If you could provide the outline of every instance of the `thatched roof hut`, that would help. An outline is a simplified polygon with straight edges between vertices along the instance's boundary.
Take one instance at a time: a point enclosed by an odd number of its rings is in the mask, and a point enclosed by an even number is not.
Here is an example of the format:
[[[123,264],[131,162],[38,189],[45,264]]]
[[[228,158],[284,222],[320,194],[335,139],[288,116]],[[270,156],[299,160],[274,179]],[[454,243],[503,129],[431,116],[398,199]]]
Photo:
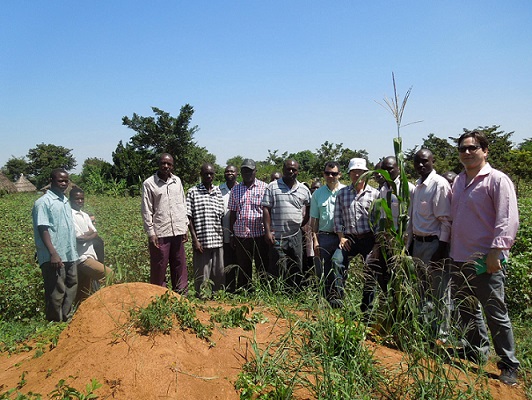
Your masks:
[[[9,180],[1,171],[0,173],[0,194],[1,192],[8,193],[13,193],[17,192],[17,189],[14,183]]]
[[[19,178],[14,184],[16,187],[18,192],[32,192],[37,191],[37,190],[36,186],[31,183],[22,173]]]

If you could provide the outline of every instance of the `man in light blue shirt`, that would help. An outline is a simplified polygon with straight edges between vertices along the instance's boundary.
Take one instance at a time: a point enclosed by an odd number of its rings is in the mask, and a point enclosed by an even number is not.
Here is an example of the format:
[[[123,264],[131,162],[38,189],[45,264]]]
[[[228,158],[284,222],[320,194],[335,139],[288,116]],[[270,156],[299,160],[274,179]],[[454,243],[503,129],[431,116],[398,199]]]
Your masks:
[[[317,258],[316,267],[316,272],[318,277],[324,285],[326,299],[330,299],[333,285],[335,281],[335,277],[332,268],[331,258],[339,245],[339,240],[334,228],[334,213],[336,197],[339,190],[346,186],[339,182],[341,175],[339,164],[333,160],[325,164],[324,171],[324,177],[326,181],[326,185],[321,187],[314,192],[311,199],[310,214],[310,221],[313,232],[314,250],[315,257]]]
[[[37,252],[38,261],[41,268],[44,281],[46,318],[50,321],[62,322],[71,319],[72,307],[77,291],[77,269],[76,262],[78,258],[76,247],[76,237],[70,204],[64,193],[69,183],[69,174],[63,169],[54,169],[51,173],[51,187],[44,195],[35,202],[32,212],[34,235]]]

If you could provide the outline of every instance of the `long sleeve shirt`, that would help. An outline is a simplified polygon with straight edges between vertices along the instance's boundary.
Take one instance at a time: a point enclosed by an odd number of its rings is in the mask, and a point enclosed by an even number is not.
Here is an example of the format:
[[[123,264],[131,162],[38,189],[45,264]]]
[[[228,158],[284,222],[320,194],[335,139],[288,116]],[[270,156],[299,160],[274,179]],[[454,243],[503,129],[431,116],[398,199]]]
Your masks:
[[[411,196],[409,227],[408,232],[418,236],[437,236],[440,241],[449,242],[450,238],[451,224],[451,189],[450,184],[433,170],[423,182],[420,178]]]
[[[486,254],[491,248],[503,249],[503,257],[508,258],[508,250],[513,245],[519,224],[519,219],[516,195],[513,184],[508,176],[492,167],[487,163],[470,183],[466,184],[466,176],[465,172],[460,173],[453,184],[451,203],[451,210],[452,226],[450,255],[455,261],[464,262],[478,258]]]
[[[338,192],[334,209],[334,229],[336,233],[353,234],[364,234],[371,231],[370,218],[369,212],[372,203],[378,198],[379,194],[378,190],[368,185],[358,194],[352,183],[351,185],[343,188]]]
[[[159,178],[156,172],[154,175],[144,181],[142,189],[142,213],[145,230],[148,236],[167,237],[182,235],[186,234],[188,226],[186,200],[182,184],[179,177],[172,175],[165,181]]]

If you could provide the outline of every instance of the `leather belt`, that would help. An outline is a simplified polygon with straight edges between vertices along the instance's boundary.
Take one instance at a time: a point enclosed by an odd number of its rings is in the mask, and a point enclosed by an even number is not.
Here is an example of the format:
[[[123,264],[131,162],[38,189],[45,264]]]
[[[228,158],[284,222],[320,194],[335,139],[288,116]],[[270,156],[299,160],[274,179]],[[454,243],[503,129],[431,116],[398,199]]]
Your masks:
[[[438,240],[438,236],[434,235],[428,236],[423,236],[415,235],[414,233],[413,237],[416,241],[425,242],[431,242],[435,240]]]
[[[336,233],[334,232],[323,231],[319,231],[318,234],[333,235],[337,236],[336,235]]]
[[[372,231],[361,234],[345,234],[345,237],[356,240],[359,240],[372,237],[374,236],[374,235]]]

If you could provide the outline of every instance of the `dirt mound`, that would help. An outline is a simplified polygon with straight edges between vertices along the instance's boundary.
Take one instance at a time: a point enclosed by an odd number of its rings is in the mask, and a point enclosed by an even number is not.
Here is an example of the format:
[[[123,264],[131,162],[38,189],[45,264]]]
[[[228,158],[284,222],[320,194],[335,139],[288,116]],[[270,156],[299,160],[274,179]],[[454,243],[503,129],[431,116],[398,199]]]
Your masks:
[[[33,358],[33,353],[21,353],[9,357],[5,354],[0,356],[0,392],[16,387],[24,372],[26,383],[21,392],[41,393],[44,397],[53,390],[60,379],[65,379],[68,385],[81,391],[93,378],[103,385],[96,392],[99,398],[132,399],[160,399],[171,398],[194,399],[238,399],[239,395],[233,386],[238,374],[247,358],[251,357],[248,338],[252,338],[264,344],[275,340],[286,331],[288,323],[272,315],[266,310],[254,309],[267,317],[268,321],[257,325],[254,333],[239,328],[220,330],[215,329],[211,337],[214,347],[192,333],[175,329],[171,333],[151,336],[139,335],[129,322],[129,311],[136,306],[146,306],[154,297],[165,294],[167,289],[144,283],[131,283],[107,287],[94,294],[80,306],[68,327],[62,332],[57,347],[38,358]],[[402,353],[370,344],[375,350],[375,357],[390,370],[400,366],[404,360]],[[490,387],[493,398],[516,399],[526,399],[521,388],[509,388],[490,378]],[[210,318],[207,313],[198,312],[198,317],[205,322]]]

